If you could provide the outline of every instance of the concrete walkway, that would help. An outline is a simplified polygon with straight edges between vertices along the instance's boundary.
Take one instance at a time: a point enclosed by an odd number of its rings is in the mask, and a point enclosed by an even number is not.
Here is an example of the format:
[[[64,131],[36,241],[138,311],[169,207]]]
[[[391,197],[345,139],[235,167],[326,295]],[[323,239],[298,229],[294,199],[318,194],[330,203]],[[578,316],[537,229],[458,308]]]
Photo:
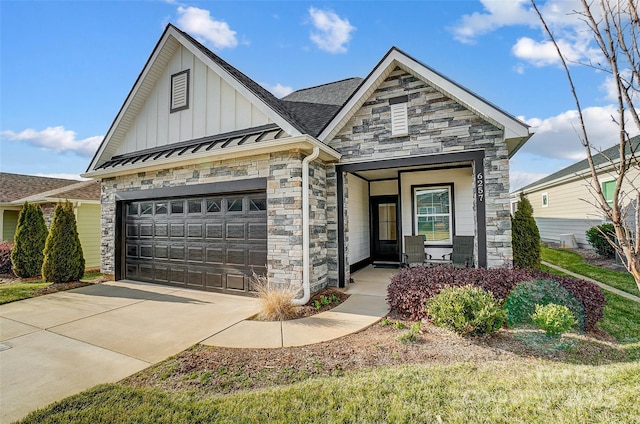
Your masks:
[[[240,348],[276,348],[308,345],[338,338],[361,330],[373,324],[386,315],[389,311],[386,301],[386,289],[391,277],[398,270],[392,269],[377,269],[370,266],[352,275],[355,283],[350,283],[346,291],[350,296],[347,300],[337,307],[310,317],[281,322],[269,322],[248,320],[242,321],[215,335],[203,341],[202,344],[212,346]]]
[[[640,302],[640,297],[631,294],[610,286],[604,283],[598,281],[579,274],[573,272],[553,264],[545,261],[541,261],[542,264],[551,268],[555,269],[573,277],[576,278],[594,283],[603,289],[611,292],[633,301]]]

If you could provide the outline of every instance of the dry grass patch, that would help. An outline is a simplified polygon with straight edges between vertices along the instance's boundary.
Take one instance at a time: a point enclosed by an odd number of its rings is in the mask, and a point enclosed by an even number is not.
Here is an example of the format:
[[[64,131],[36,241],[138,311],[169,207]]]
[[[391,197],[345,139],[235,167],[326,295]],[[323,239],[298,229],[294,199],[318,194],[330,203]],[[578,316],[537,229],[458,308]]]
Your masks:
[[[296,305],[293,302],[299,289],[288,286],[278,286],[274,284],[265,275],[258,275],[254,273],[252,279],[252,288],[256,293],[260,306],[260,311],[256,319],[267,321],[282,321],[291,319],[297,317],[298,313]]]

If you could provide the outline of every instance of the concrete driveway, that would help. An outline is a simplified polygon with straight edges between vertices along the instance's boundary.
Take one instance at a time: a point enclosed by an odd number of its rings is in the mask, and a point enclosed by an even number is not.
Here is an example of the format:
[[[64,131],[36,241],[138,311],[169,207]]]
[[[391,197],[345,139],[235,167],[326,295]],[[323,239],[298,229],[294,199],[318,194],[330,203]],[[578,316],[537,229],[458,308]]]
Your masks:
[[[256,299],[127,281],[120,281],[100,284],[25,300],[0,306],[0,422],[5,423],[20,419],[33,410],[101,383],[115,382],[183,350],[257,313]]]

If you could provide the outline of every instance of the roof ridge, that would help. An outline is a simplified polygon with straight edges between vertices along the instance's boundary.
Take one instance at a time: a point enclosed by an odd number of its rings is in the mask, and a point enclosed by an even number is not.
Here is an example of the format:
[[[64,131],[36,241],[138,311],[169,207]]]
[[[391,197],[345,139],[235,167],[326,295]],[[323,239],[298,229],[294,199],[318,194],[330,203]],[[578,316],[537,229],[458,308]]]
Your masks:
[[[364,78],[360,77],[348,77],[350,78],[346,78],[339,80],[335,81],[317,85],[309,87],[307,87],[296,90],[280,99],[281,100],[294,93],[297,93],[302,91],[314,89],[329,85],[335,84],[351,80],[353,80],[357,79],[361,80]]]

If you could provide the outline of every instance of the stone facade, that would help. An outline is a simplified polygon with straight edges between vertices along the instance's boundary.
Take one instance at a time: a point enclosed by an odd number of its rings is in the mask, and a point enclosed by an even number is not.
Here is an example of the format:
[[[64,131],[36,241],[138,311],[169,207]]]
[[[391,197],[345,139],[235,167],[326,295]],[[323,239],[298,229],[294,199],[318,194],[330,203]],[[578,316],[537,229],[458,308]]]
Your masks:
[[[115,236],[116,192],[122,192],[220,182],[263,177],[267,179],[267,221],[268,277],[277,284],[299,286],[302,281],[302,162],[304,155],[298,150],[250,157],[233,160],[219,161],[104,179],[102,183],[102,272],[113,275],[115,271]],[[326,285],[326,201],[325,170],[323,164],[314,162],[311,167],[313,173],[310,181],[311,193],[311,262],[313,266],[311,277],[311,289],[319,289]]]
[[[483,150],[485,155],[484,164],[485,177],[487,242],[487,267],[509,266],[512,260],[508,178],[509,172],[508,153],[502,130],[446,96],[419,78],[397,67],[374,92],[329,144],[342,154],[341,163],[359,162],[474,150]],[[334,211],[337,204],[336,182],[335,173],[327,172],[328,211],[327,215],[329,268],[329,282],[334,283],[337,279],[337,263],[330,262],[337,259],[337,233],[337,217]],[[391,137],[391,110],[389,99],[407,95],[408,136]],[[348,217],[343,216],[346,233],[348,226]],[[348,190],[345,178],[345,205]],[[348,252],[348,239],[345,248]]]

